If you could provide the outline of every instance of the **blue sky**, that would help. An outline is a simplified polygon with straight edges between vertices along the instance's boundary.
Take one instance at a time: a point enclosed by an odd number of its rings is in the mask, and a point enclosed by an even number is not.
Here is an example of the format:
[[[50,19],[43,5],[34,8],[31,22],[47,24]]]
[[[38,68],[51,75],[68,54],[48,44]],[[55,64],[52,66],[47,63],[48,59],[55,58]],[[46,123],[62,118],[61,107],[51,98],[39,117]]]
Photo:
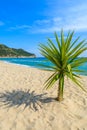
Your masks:
[[[54,32],[55,30],[58,34],[60,31],[62,27],[66,33],[69,30],[75,30],[76,34],[75,37],[79,36],[80,34],[81,38],[83,38],[87,39],[87,0],[81,1],[83,0],[13,0],[15,1],[9,0],[3,0],[1,1],[0,2],[0,43],[2,43],[10,47],[18,48],[22,48],[30,52],[34,53],[38,56],[40,56],[38,48],[38,44],[41,43],[46,43],[47,39],[47,37],[51,37],[49,38],[54,39]],[[86,51],[83,55],[83,56],[87,56],[87,52]]]

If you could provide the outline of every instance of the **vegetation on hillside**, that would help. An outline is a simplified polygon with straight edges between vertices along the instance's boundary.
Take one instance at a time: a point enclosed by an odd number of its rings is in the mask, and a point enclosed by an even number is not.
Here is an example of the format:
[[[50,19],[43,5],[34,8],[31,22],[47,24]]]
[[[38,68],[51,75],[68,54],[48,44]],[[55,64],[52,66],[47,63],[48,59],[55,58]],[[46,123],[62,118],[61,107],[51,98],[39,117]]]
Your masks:
[[[18,49],[12,48],[7,47],[6,45],[0,44],[0,57],[35,57],[35,54],[30,53],[22,49]]]

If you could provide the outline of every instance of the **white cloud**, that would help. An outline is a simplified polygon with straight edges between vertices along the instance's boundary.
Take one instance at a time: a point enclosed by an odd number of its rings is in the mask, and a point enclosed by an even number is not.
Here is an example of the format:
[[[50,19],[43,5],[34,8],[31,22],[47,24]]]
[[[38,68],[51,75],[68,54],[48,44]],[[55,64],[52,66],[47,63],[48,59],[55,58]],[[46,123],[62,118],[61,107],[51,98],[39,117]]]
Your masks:
[[[42,25],[45,24],[49,24],[50,22],[50,20],[46,20],[42,19],[44,20],[38,20],[34,21],[34,24]]]
[[[45,23],[41,22],[41,21],[39,22],[44,24],[36,24],[36,27],[35,25],[33,26],[32,24],[32,29],[30,30],[29,28],[29,31],[32,31],[34,33],[50,33],[56,31],[60,31],[61,27],[62,28],[67,31],[68,30],[84,31],[86,31],[87,29],[87,16],[85,15],[83,15],[79,17],[73,16],[73,19],[71,16],[67,16],[67,18],[58,18],[56,17],[52,19],[50,19],[48,23],[44,22]],[[40,26],[41,25],[43,26]]]
[[[87,29],[87,0],[81,1],[83,0],[79,0],[79,2],[76,2],[76,0],[71,1],[71,0],[58,1],[56,0],[52,1],[54,0],[46,0],[47,2],[47,8],[45,8],[44,13],[42,11],[42,16],[45,16],[44,19],[38,19],[34,21],[33,22],[31,25],[27,25],[25,24],[21,25],[17,25],[9,28],[9,30],[27,30],[25,31],[32,33],[30,32],[35,33],[53,33],[55,31],[60,31],[61,28],[64,28],[64,30],[71,30],[82,31],[86,31]],[[0,21],[0,26],[3,26],[4,24],[4,22]]]
[[[82,12],[86,10],[87,12],[87,1],[86,3],[84,2],[85,3],[81,2],[83,3],[77,5],[73,7],[70,7],[69,11],[70,10],[72,12],[77,13],[75,12],[80,12],[80,14],[82,10]]]
[[[54,17],[53,20],[55,23],[61,22],[62,18],[60,17]]]
[[[38,19],[34,21],[33,22],[31,25],[17,25],[13,27],[10,27],[10,30],[24,30],[24,28],[27,32],[32,33],[53,33],[55,31],[60,31],[61,29],[62,28],[67,31],[68,30],[85,31],[87,30],[87,1],[85,0],[84,4],[82,1],[83,0],[79,0],[79,3],[76,2],[76,0],[74,0],[74,2],[70,0],[67,0],[67,2],[64,0],[64,1],[66,5],[65,6],[63,2],[55,1],[57,0],[53,1],[51,0],[49,1],[47,0],[48,7],[45,11],[45,13],[46,19]],[[63,8],[62,6],[63,4]],[[43,13],[42,15],[44,15]]]
[[[52,1],[50,2],[48,2],[48,4],[50,7],[46,10],[46,14],[45,15],[47,14],[47,19],[40,20],[36,20],[32,25],[32,29],[30,30],[29,28],[29,32],[32,31],[30,32],[37,33],[50,33],[56,31],[60,31],[61,28],[64,28],[64,30],[71,30],[82,31],[86,31],[87,29],[87,8],[86,4],[87,6],[87,1],[84,2],[84,3],[81,1],[78,2],[80,3],[75,3],[75,1],[74,1],[72,6],[71,4],[73,3],[70,1],[68,0],[67,5],[63,7],[59,8],[58,9],[59,4],[58,6],[58,0],[56,4],[56,2],[52,3]],[[71,2],[69,5],[68,6],[68,2]]]
[[[8,30],[17,30],[24,29],[28,29],[32,27],[28,25],[17,25],[13,27],[8,28],[10,29]]]

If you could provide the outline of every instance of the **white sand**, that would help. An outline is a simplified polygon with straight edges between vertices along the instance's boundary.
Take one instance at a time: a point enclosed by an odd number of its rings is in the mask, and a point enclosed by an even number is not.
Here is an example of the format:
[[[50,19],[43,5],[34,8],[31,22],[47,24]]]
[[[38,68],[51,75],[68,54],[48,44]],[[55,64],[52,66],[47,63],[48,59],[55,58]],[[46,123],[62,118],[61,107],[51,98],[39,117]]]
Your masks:
[[[44,90],[43,88],[43,84],[44,82],[50,74],[50,72],[48,72],[32,68],[15,65],[6,63],[0,62],[0,130],[87,130],[87,93],[83,92],[82,90],[66,79],[65,83],[64,96],[64,100],[60,103],[54,100],[55,97],[56,99],[57,93],[57,84],[52,88],[49,90]],[[85,88],[87,89],[87,78],[85,75],[82,79]]]

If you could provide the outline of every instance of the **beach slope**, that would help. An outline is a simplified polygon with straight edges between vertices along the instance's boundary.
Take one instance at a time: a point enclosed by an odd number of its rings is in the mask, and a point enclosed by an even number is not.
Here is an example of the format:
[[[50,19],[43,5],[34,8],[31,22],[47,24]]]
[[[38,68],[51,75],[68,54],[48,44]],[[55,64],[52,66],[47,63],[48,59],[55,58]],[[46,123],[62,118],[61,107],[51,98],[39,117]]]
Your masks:
[[[65,82],[64,93],[64,100],[60,103],[55,100],[55,99],[57,95],[57,82],[55,85],[52,89],[48,90],[43,89],[43,85],[46,79],[50,76],[51,72],[39,70],[34,68],[21,66],[13,64],[8,63],[0,62],[0,130],[87,130],[87,94],[66,78]],[[87,79],[86,75],[81,77],[85,88],[87,89]]]

